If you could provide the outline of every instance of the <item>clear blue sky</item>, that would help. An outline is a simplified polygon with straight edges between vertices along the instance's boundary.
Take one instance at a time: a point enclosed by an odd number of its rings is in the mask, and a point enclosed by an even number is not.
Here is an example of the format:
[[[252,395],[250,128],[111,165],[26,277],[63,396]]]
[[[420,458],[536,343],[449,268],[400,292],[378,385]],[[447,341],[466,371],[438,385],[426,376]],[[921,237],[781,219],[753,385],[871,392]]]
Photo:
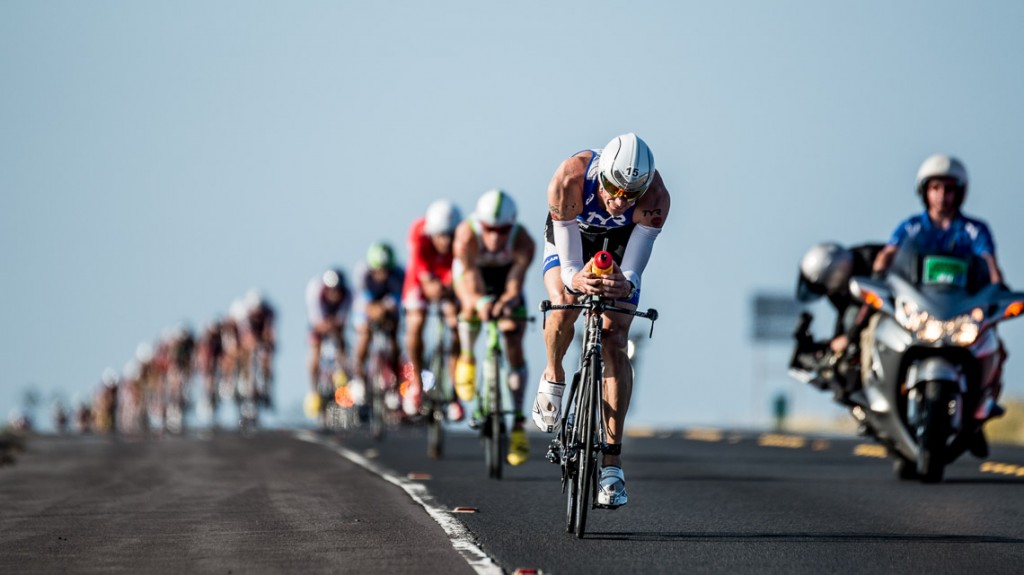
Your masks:
[[[650,143],[674,204],[646,275],[643,303],[663,312],[643,365],[630,418],[633,423],[740,425],[764,420],[774,390],[796,391],[798,409],[831,410],[826,399],[787,380],[780,368],[785,346],[759,353],[750,345],[750,296],[758,290],[791,291],[799,257],[813,242],[884,240],[899,220],[920,208],[911,188],[919,161],[939,150],[962,157],[973,179],[965,210],[990,222],[1010,285],[1024,284],[1023,232],[1017,223],[1024,152],[1022,3],[1019,2],[714,2],[173,2],[0,2],[0,377],[0,418],[31,383],[44,394],[90,394],[105,366],[122,367],[137,345],[184,318],[199,327],[251,287],[261,287],[280,308],[279,402],[297,405],[305,389],[304,282],[331,263],[351,268],[372,240],[385,237],[402,246],[408,224],[436,197],[450,196],[467,210],[485,189],[502,186],[515,196],[528,229],[539,237],[545,212],[545,185],[560,160],[582,148],[600,146],[617,133],[635,131]],[[1012,356],[1007,371],[1008,393],[1023,393],[1024,360]],[[1013,356],[1024,354],[1024,325],[1007,324],[1002,332]],[[538,330],[528,335],[532,381],[540,375],[543,346]],[[528,279],[532,301],[542,297],[538,265]],[[754,386],[760,358],[771,367],[766,381]]]

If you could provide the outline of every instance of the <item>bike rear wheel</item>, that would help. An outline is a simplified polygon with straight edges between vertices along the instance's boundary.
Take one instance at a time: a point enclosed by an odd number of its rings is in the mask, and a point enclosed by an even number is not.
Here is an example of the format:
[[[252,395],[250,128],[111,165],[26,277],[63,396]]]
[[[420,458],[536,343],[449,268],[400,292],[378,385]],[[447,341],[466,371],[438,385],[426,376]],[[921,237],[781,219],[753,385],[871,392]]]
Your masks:
[[[370,400],[371,402],[371,413],[370,422],[371,434],[374,439],[379,441],[383,439],[385,435],[385,424],[386,410],[383,387],[384,383],[383,377],[379,375],[371,382]]]
[[[446,385],[445,364],[446,358],[440,345],[435,351],[429,363],[431,373],[434,375],[434,385],[427,395],[430,406],[427,435],[427,453],[430,458],[437,459],[443,458],[445,435],[444,428],[446,399],[445,394]]]

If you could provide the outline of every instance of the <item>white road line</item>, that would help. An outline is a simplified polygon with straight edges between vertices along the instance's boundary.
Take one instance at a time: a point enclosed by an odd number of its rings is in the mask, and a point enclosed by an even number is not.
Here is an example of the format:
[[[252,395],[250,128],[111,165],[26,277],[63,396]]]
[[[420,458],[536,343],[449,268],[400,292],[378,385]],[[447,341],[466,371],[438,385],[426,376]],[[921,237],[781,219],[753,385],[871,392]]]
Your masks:
[[[343,457],[402,489],[416,502],[422,506],[447,534],[454,548],[479,575],[499,575],[503,573],[500,567],[481,549],[474,542],[471,534],[462,523],[455,519],[448,510],[436,504],[424,484],[417,483],[395,476],[379,465],[357,453],[328,441],[309,431],[295,432],[295,437],[300,440],[321,445],[336,452]]]

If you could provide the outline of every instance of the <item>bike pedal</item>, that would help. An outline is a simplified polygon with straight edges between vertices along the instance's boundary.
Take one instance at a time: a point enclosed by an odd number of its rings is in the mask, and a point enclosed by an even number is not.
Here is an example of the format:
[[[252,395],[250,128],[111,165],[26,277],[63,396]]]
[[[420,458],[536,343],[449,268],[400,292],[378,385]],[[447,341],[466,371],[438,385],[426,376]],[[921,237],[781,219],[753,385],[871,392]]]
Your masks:
[[[556,439],[550,444],[545,457],[546,457],[547,461],[551,463],[556,465],[561,463],[561,449]]]

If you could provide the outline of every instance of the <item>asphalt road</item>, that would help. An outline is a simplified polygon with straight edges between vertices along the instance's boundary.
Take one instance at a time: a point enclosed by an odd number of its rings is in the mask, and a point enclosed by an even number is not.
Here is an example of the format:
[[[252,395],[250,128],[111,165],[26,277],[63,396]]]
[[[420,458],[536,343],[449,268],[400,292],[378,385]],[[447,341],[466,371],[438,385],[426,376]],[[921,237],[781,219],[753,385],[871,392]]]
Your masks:
[[[853,439],[819,439],[788,436],[690,431],[628,440],[623,449],[630,504],[616,511],[592,511],[585,540],[577,540],[564,532],[564,500],[560,490],[558,468],[541,459],[548,438],[533,434],[531,462],[507,471],[504,481],[488,480],[478,440],[463,436],[452,441],[443,463],[426,459],[423,438],[412,434],[393,436],[380,448],[357,434],[340,440],[352,452],[370,453],[378,464],[405,478],[411,473],[432,476],[423,482],[441,508],[476,507],[478,513],[458,515],[483,549],[506,571],[530,567],[548,573],[953,573],[1024,573],[1024,465],[1024,449],[994,446],[988,465],[968,457],[948,468],[946,483],[935,485],[898,481],[877,446]]]
[[[14,466],[0,467],[0,573],[119,572],[144,573],[413,573],[427,565],[447,573],[474,573],[467,562],[455,551],[440,526],[402,491],[322,447],[294,439],[291,433],[273,432],[247,438],[234,434],[139,441],[117,441],[104,437],[30,438]]]
[[[967,457],[950,468],[942,485],[897,481],[875,448],[856,440],[691,431],[629,439],[623,452],[631,502],[619,511],[592,511],[587,539],[577,540],[564,532],[564,501],[559,489],[558,468],[541,460],[547,437],[533,434],[534,458],[499,481],[487,479],[479,443],[473,435],[451,435],[444,461],[428,460],[421,430],[403,428],[379,444],[358,432],[329,437],[286,431],[266,432],[247,438],[232,434],[139,441],[117,441],[101,437],[33,438],[14,466],[0,467],[0,573],[125,572],[273,573],[278,572],[465,573],[532,568],[547,573],[1021,573],[1024,567],[1024,449],[995,446],[988,464]],[[475,513],[449,513],[456,507],[477,508]]]

